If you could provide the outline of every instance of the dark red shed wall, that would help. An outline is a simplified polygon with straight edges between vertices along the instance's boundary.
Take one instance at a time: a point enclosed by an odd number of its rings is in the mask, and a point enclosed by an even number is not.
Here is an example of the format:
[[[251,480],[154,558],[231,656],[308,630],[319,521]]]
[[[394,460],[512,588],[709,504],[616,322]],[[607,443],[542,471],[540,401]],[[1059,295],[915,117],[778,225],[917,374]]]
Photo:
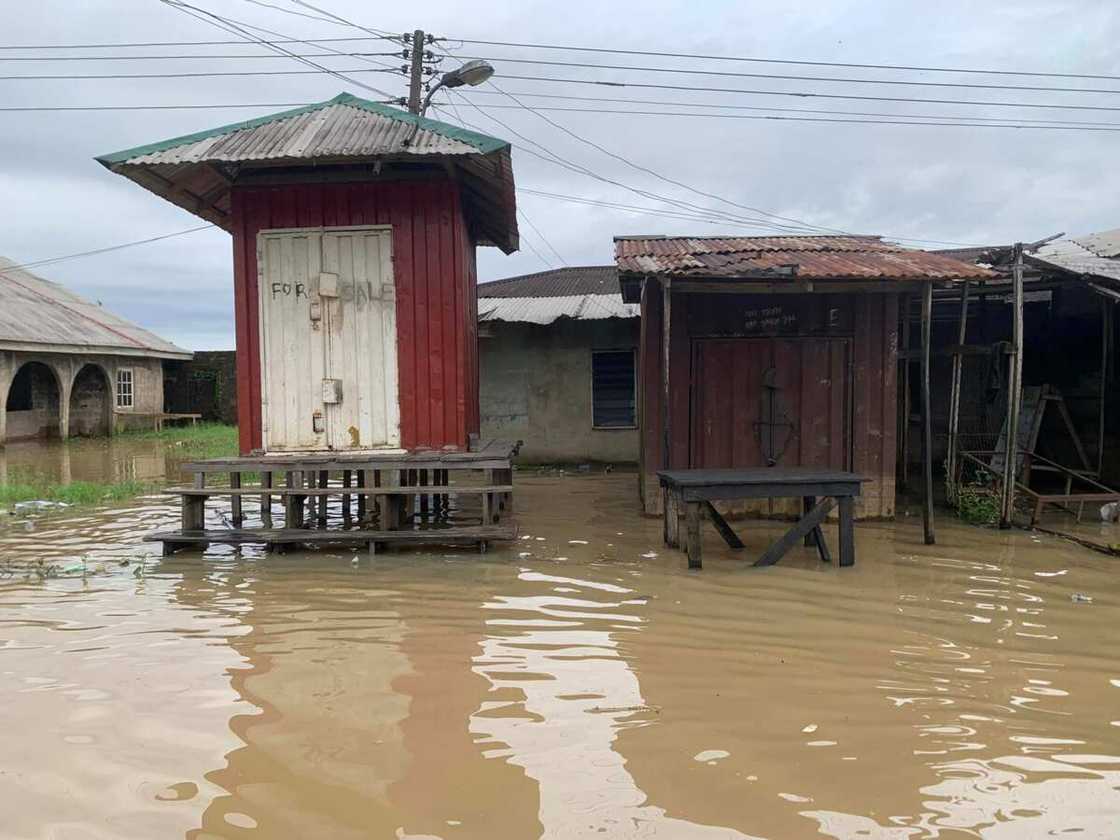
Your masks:
[[[235,306],[237,343],[240,446],[242,454],[261,447],[261,390],[256,245],[257,233],[266,229],[392,225],[393,265],[397,301],[398,373],[402,446],[407,449],[453,447],[466,448],[468,435],[479,431],[475,250],[464,219],[458,187],[451,179],[234,187],[232,194]]]
[[[752,296],[674,293],[670,305],[670,467],[690,467],[695,448],[692,441],[702,425],[720,421],[710,417],[694,417],[696,384],[694,367],[696,341],[775,336],[778,346],[794,347],[798,337],[847,340],[851,351],[849,419],[850,439],[837,442],[851,451],[851,468],[869,478],[857,509],[864,517],[889,517],[894,515],[895,481],[896,389],[898,296],[893,294],[797,295]],[[643,290],[640,372],[641,439],[641,494],[646,512],[659,513],[661,500],[655,472],[664,467],[663,408],[663,307],[661,289],[653,282]],[[737,394],[737,431],[724,430],[723,438],[741,433],[744,423],[749,425],[757,410],[750,394]],[[790,351],[784,364],[804,367],[806,354]],[[834,461],[836,453],[830,450],[826,455],[800,455],[799,460]],[[720,373],[728,389],[735,388],[730,367]],[[835,440],[838,433],[830,419],[830,439]],[[776,316],[759,315],[780,308]],[[805,413],[807,423],[814,420],[813,413]],[[799,374],[812,373],[806,367]]]

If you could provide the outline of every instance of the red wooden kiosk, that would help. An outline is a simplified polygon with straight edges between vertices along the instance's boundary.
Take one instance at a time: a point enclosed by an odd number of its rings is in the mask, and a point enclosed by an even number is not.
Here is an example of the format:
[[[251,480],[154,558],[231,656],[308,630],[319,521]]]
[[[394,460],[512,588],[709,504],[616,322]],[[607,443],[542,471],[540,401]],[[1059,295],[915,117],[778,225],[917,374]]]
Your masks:
[[[511,505],[513,443],[478,440],[479,414],[475,246],[493,244],[509,254],[519,246],[510,146],[502,140],[344,94],[325,102],[99,157],[101,164],[233,234],[240,456],[188,465],[196,486],[176,489],[185,505],[182,529],[151,535],[169,550],[214,542],[280,545],[316,543],[473,542],[511,537],[514,529],[503,515]],[[232,496],[233,527],[217,527],[204,508],[207,497]],[[246,497],[260,499],[259,516],[247,528]],[[274,505],[283,502],[284,528],[273,527]],[[240,481],[244,472],[261,475],[261,484],[249,488]],[[228,474],[228,485],[206,480]]]

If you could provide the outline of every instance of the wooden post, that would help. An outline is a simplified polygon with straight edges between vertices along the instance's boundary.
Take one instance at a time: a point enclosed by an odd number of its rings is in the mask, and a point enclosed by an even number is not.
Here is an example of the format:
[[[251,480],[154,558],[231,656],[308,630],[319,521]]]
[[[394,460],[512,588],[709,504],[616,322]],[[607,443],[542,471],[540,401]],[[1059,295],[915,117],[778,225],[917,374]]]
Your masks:
[[[1105,442],[1106,418],[1106,403],[1109,366],[1108,365],[1112,341],[1112,302],[1102,297],[1101,302],[1102,324],[1102,348],[1100,374],[1097,470],[1096,476],[1099,480],[1103,473]]]
[[[969,285],[969,281],[961,283],[961,296],[959,308],[957,349],[953,351],[949,416],[947,466],[947,485],[950,502],[955,502],[957,473],[957,459],[959,428],[959,420],[962,377],[963,357],[959,349],[965,345],[967,328]]]
[[[930,356],[932,313],[932,282],[925,282],[922,295],[921,330],[921,377],[922,433],[923,494],[923,527],[925,544],[931,545],[936,543],[934,528],[933,499],[932,429],[930,383]],[[841,563],[843,566],[843,546],[841,552]]]
[[[271,507],[272,503],[272,497],[266,494],[261,496],[261,514],[262,526],[265,528],[272,528],[273,524]],[[262,487],[267,489],[273,487],[273,473],[266,471],[261,474]]]
[[[342,498],[342,514],[345,522],[349,523],[351,520],[351,496],[345,493]],[[352,472],[349,470],[344,470],[342,474],[342,487],[348,489],[351,487],[352,479]]]
[[[854,526],[853,522],[854,516],[854,499],[850,496],[839,497],[839,566],[844,567],[855,565]]]
[[[425,32],[419,29],[414,31],[412,38],[410,58],[410,81],[409,86],[408,109],[412,114],[420,114],[423,71],[423,60],[425,48]]]
[[[235,492],[231,495],[231,507],[232,521],[235,527],[240,527],[244,521],[242,499],[240,495]],[[230,475],[230,484],[231,490],[236,491],[240,490],[242,485],[241,476],[241,472],[232,472]]]
[[[1006,427],[1007,431],[1001,505],[1000,528],[1006,529],[1011,527],[1014,509],[1016,477],[1018,454],[1018,424],[1022,391],[1023,339],[1023,245],[1018,243],[1012,248],[1012,282],[1013,286],[1012,303],[1012,352],[1009,358],[1010,367],[1008,379],[1008,389]]]
[[[901,420],[898,437],[900,453],[898,461],[899,469],[899,489],[906,489],[909,483],[910,416],[912,411],[911,400],[911,361],[909,357],[911,325],[910,317],[911,303],[911,295],[905,295],[902,300],[902,310],[901,347],[906,354],[902,361],[902,375],[899,385],[901,393]]]
[[[357,512],[359,522],[364,522],[367,514],[367,506],[368,500],[365,495],[358,495]],[[357,470],[357,487],[364,490],[367,486],[367,470]]]
[[[325,528],[327,524],[327,515],[328,511],[327,507],[328,497],[324,495],[320,495],[317,500],[317,508],[318,512],[317,523],[320,528]],[[329,473],[326,471],[319,471],[317,484],[320,490],[328,487],[329,483]]]
[[[670,396],[670,367],[671,349],[670,336],[671,314],[671,291],[668,277],[662,280],[662,349],[663,353],[662,400],[662,430],[663,434],[662,455],[662,468],[668,470],[671,466],[670,460],[671,454],[671,419]]]

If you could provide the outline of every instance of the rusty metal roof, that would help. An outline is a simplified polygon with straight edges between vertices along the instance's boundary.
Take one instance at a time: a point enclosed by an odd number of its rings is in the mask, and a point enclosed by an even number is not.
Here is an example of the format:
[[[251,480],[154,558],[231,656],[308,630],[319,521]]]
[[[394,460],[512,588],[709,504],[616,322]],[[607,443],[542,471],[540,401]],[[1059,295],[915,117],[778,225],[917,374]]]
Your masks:
[[[547,325],[561,318],[569,318],[573,320],[600,320],[614,318],[628,319],[640,317],[640,305],[624,303],[621,294],[617,292],[610,294],[583,294],[546,297],[542,296],[479,298],[479,322],[503,321]]]
[[[79,352],[178,359],[190,359],[191,353],[75,294],[56,284],[16,267],[16,263],[0,257],[0,339],[0,349],[40,350],[46,352]]]
[[[567,266],[535,273],[511,277],[478,284],[478,298],[504,298],[508,297],[541,298],[580,295],[619,295],[618,271],[614,265],[599,266]]]
[[[465,184],[464,197],[469,222],[481,244],[495,244],[508,253],[517,249],[518,239],[510,144],[503,140],[343,93],[331,100],[97,157],[98,162],[174,203],[229,230],[230,188],[247,171],[281,164],[318,167],[381,163],[428,163],[441,168],[445,162],[457,168]]]
[[[1059,239],[1044,244],[1035,251],[1024,255],[1031,262],[1060,269],[1066,272],[1120,282],[1120,229],[1090,234],[1085,236]]]
[[[616,261],[620,275],[663,276],[724,279],[765,278],[796,280],[935,280],[984,279],[993,276],[987,269],[939,254],[906,248],[886,242],[876,236],[694,237],[615,237]]]

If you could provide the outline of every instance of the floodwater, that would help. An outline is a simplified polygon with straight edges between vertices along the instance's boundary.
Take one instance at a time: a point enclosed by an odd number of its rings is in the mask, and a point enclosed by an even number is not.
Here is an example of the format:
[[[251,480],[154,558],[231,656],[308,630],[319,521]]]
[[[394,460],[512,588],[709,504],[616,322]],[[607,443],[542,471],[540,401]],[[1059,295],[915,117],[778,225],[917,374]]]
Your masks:
[[[0,532],[0,558],[64,563],[84,554],[108,571],[85,578],[0,579],[0,836],[16,838],[486,838],[704,838],[1115,837],[1120,835],[1120,664],[1115,656],[1120,613],[1115,560],[1050,537],[939,524],[940,546],[925,547],[915,521],[857,526],[858,566],[840,571],[799,547],[773,569],[753,569],[707,534],[704,571],[688,573],[683,556],[660,545],[660,524],[636,514],[634,475],[518,477],[517,503],[522,539],[487,553],[399,551],[370,558],[337,551],[273,556],[219,549],[145,562],[141,533],[173,523],[173,504],[151,497],[117,509],[49,519]],[[759,553],[778,526],[742,523],[750,553]]]

